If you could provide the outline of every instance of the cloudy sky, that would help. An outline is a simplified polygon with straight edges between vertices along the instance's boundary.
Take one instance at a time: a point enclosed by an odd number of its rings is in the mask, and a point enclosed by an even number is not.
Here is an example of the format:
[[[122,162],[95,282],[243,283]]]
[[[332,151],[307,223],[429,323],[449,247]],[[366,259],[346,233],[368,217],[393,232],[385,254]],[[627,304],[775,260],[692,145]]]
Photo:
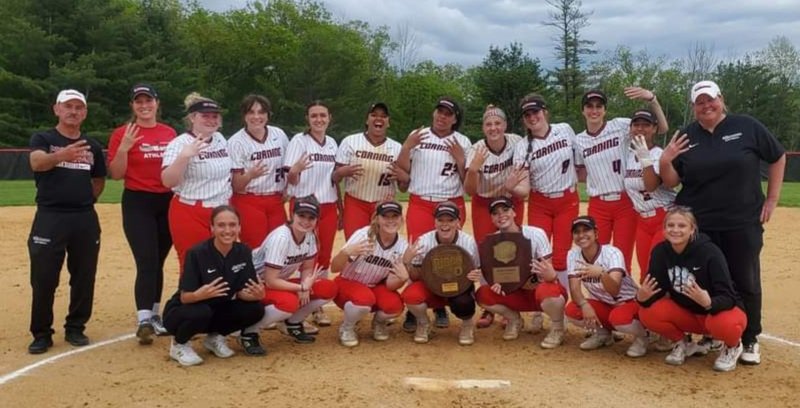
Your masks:
[[[724,2],[687,0],[584,0],[582,10],[593,13],[589,18],[590,26],[584,30],[584,38],[596,41],[595,48],[602,53],[624,45],[636,50],[646,49],[651,55],[664,55],[675,58],[686,57],[689,49],[699,43],[712,48],[717,58],[726,59],[763,49],[775,36],[783,35],[800,49],[800,3],[796,0],[729,0]],[[544,0],[323,0],[323,4],[339,21],[362,20],[373,26],[388,25],[391,36],[397,36],[399,27],[407,26],[414,35],[418,44],[417,60],[430,59],[439,64],[452,62],[467,66],[480,64],[491,45],[504,46],[512,42],[520,42],[528,54],[539,59],[546,68],[556,63],[553,54],[553,29],[542,24],[552,9]],[[200,4],[209,9],[219,11],[244,7],[248,0],[200,0]]]

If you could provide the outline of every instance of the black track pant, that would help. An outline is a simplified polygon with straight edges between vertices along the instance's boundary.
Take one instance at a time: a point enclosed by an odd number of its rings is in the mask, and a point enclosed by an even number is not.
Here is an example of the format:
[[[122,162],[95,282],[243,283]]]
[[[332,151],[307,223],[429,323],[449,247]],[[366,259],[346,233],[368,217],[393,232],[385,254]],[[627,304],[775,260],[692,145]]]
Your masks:
[[[447,298],[447,302],[453,314],[460,319],[468,319],[474,316],[476,308],[476,304],[474,292],[475,292],[474,285],[469,285],[469,289],[463,293],[456,296]]]
[[[28,242],[31,269],[30,280],[32,291],[32,302],[30,330],[34,337],[48,336],[52,334],[54,294],[59,284],[60,273],[66,256],[68,271],[70,275],[70,301],[65,326],[66,331],[83,331],[92,311],[94,288],[100,242],[100,227],[97,215],[94,209],[80,212],[54,212],[40,209],[36,212]]]
[[[264,306],[259,302],[247,302],[239,300],[210,304],[204,302],[182,305],[176,305],[172,308],[172,301],[165,310],[163,323],[166,329],[172,334],[177,343],[186,343],[195,335],[201,333],[218,333],[224,335],[246,328],[258,322],[264,316]]]
[[[137,310],[150,310],[154,303],[160,303],[163,287],[163,267],[172,245],[167,216],[172,193],[156,193],[135,191],[124,189],[121,202],[123,225],[124,231],[135,260],[136,268],[135,291],[135,298]]]

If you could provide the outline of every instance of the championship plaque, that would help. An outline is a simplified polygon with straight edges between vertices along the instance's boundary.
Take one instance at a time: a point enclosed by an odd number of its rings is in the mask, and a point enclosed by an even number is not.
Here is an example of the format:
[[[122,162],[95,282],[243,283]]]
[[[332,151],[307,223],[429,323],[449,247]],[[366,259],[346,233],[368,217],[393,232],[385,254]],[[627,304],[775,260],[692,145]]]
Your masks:
[[[532,256],[530,240],[521,233],[498,233],[489,235],[479,244],[479,251],[481,263],[481,268],[483,275],[490,285],[499,283],[506,294],[519,289],[531,279],[531,265]]]
[[[466,291],[474,283],[467,278],[468,272],[473,269],[473,261],[468,252],[459,246],[452,244],[440,244],[429,251],[423,260],[421,276],[426,287],[435,294],[444,297],[453,297]]]

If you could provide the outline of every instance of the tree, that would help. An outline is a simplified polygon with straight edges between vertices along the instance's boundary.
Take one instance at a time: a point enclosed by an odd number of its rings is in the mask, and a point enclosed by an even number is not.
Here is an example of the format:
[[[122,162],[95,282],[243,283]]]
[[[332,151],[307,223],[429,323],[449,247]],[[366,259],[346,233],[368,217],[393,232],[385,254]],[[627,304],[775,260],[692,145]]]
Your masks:
[[[785,84],[796,86],[800,85],[800,53],[786,36],[777,36],[771,40],[766,49],[756,53],[756,59],[777,75],[779,81]]]
[[[407,21],[396,29],[396,47],[394,55],[394,66],[401,74],[411,68],[418,62],[419,42],[414,31],[412,31]]]

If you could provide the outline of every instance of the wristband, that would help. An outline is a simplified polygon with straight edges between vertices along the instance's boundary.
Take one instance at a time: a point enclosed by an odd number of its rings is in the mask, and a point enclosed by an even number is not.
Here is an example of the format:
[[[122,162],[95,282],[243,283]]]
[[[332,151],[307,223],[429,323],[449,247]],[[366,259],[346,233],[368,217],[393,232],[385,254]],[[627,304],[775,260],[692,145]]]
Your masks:
[[[651,92],[653,96],[647,101],[651,103],[655,101],[656,99],[656,94],[653,92]]]
[[[645,159],[639,159],[642,169],[649,167],[654,165],[654,162],[652,158],[647,158]]]

